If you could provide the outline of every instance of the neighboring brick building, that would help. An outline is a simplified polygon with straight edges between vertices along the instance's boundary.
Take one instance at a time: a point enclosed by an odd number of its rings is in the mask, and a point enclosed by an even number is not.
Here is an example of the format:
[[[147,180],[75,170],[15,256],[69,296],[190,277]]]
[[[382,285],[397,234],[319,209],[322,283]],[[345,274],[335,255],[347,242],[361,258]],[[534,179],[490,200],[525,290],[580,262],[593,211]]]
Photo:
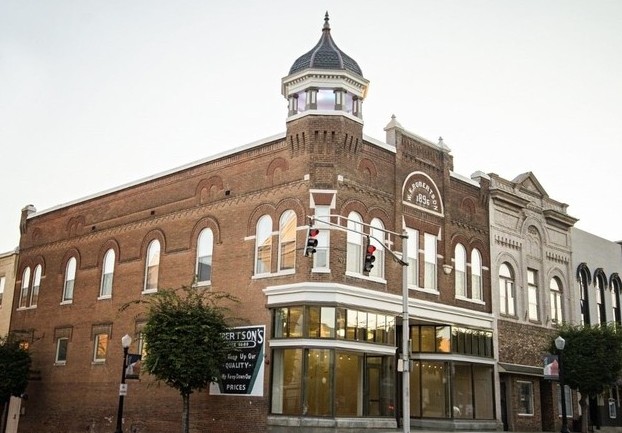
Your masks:
[[[194,284],[197,290],[225,290],[242,301],[232,314],[243,317],[265,337],[253,384],[235,396],[216,388],[191,395],[191,431],[252,432],[322,431],[347,428],[359,431],[396,427],[402,412],[402,384],[397,360],[402,332],[402,291],[409,293],[409,334],[413,361],[410,376],[410,411],[412,425],[446,429],[496,430],[500,425],[500,413],[495,407],[497,373],[491,273],[488,200],[489,177],[466,178],[453,172],[453,158],[444,142],[433,143],[405,130],[394,117],[386,128],[386,143],[363,135],[362,106],[368,84],[357,63],[335,46],[326,17],[319,43],[296,61],[282,83],[282,94],[290,101],[285,133],[45,211],[27,207],[22,214],[20,250],[12,331],[30,344],[34,371],[19,432],[56,432],[113,431],[117,405],[119,372],[122,358],[121,337],[127,333],[135,338],[131,353],[140,353],[144,313],[137,307],[119,311],[125,303],[148,296],[159,289]],[[179,426],[182,399],[167,386],[155,387],[150,376],[142,375],[140,381],[131,381],[125,403],[125,432],[171,432]],[[314,257],[303,256],[309,219],[321,230]],[[377,247],[373,270],[365,274],[362,264],[368,240]],[[406,233],[408,257],[403,257],[402,233]],[[400,257],[409,263],[405,272]]]
[[[622,290],[622,242],[612,242],[573,227],[571,232],[573,251],[572,261],[573,279],[573,301],[571,307],[574,313],[574,322],[578,324],[596,325],[614,323],[618,326],[622,326],[621,294]],[[612,430],[615,426],[618,432],[622,426],[620,383],[612,383],[603,394],[589,400],[590,417],[589,424],[593,427]]]
[[[558,383],[543,379],[544,358],[549,340],[560,322],[573,320],[573,271],[571,265],[571,229],[577,220],[566,213],[567,206],[550,198],[533,173],[524,173],[512,181],[490,174],[491,269],[494,298],[494,312],[497,319],[497,342],[500,382],[499,404],[505,429],[512,431],[554,431],[560,429],[555,424],[559,391]],[[573,405],[569,395],[568,414],[572,416]]]
[[[16,251],[12,251],[4,253],[0,253],[0,336],[4,337],[8,334],[12,310],[13,294],[12,288],[15,286],[15,274],[17,263],[17,259],[18,255]]]

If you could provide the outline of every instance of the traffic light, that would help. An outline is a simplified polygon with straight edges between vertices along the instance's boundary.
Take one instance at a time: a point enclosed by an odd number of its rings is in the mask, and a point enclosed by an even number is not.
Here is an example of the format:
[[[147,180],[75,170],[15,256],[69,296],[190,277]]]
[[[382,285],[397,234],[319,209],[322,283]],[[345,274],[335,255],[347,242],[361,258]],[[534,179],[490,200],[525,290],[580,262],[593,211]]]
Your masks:
[[[368,240],[365,255],[363,267],[363,272],[367,274],[370,272],[373,267],[373,264],[375,260],[375,258],[374,254],[376,250],[376,247],[370,243],[369,238]]]
[[[313,255],[316,251],[316,248],[318,244],[318,240],[317,237],[319,233],[319,229],[314,228],[310,226],[307,232],[307,237],[304,255],[309,256]]]

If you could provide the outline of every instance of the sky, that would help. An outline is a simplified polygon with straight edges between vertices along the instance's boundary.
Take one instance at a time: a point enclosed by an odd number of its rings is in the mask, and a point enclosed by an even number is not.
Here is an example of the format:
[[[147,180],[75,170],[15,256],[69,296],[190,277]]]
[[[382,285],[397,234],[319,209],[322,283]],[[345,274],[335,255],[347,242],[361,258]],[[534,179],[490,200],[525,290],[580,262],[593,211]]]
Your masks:
[[[468,177],[477,170],[511,179],[531,170],[551,198],[568,205],[568,213],[579,220],[576,227],[614,242],[622,239],[622,174],[622,0],[415,0],[371,1],[359,0],[271,1],[141,0],[0,0],[0,254],[18,247],[20,209],[31,204],[41,211],[163,172],[285,131],[287,104],[279,85],[294,61],[319,41],[325,12],[329,11],[332,36],[339,48],[357,61],[370,84],[363,108],[365,134],[384,141],[384,128],[393,114],[405,129],[434,142],[441,136],[452,151],[455,172]]]

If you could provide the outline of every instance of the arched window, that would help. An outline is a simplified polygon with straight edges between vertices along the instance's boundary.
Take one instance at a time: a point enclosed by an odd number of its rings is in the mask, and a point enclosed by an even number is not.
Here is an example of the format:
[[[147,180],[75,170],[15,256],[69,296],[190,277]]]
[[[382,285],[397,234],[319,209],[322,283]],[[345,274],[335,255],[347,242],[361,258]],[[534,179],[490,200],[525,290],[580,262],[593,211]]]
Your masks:
[[[32,288],[30,296],[30,300],[29,307],[36,307],[37,305],[40,285],[41,281],[42,271],[42,265],[37,265],[34,271]]]
[[[588,286],[591,280],[591,276],[585,264],[581,264],[577,272],[577,275],[580,287],[580,299],[581,321],[581,325],[587,325],[591,324],[590,318],[589,305]]]
[[[360,274],[362,271],[363,259],[362,255],[363,243],[363,236],[359,233],[362,233],[362,218],[357,212],[351,212],[348,216],[347,229],[348,227],[347,238],[347,271]]]
[[[296,213],[292,210],[286,210],[281,216],[279,223],[279,270],[287,270],[295,268],[296,236],[296,230],[297,222]]]
[[[161,248],[160,242],[157,240],[152,240],[147,249],[145,272],[145,279],[144,292],[150,292],[157,291],[158,287],[159,271]]]
[[[384,278],[384,268],[385,258],[384,243],[377,240],[379,239],[384,241],[385,237],[384,226],[383,222],[379,218],[374,218],[371,222],[370,235],[371,233],[370,243],[377,248],[374,253],[375,259],[373,266],[370,272],[370,276],[381,278]]]
[[[600,268],[595,271],[596,300],[597,304],[598,324],[606,324],[607,322],[605,306],[605,298],[606,278],[603,271]]]
[[[550,281],[549,290],[550,288],[550,312],[551,322],[561,324],[563,321],[562,296],[562,285],[561,280],[557,277],[553,277]]]
[[[263,215],[258,221],[256,227],[256,255],[255,274],[257,275],[270,273],[271,269],[272,232],[272,218],[268,215]]]
[[[617,274],[613,274],[611,278],[610,277],[610,282],[612,301],[613,319],[618,326],[622,325],[622,322],[620,300],[621,283],[620,278]]]
[[[516,316],[515,293],[514,289],[515,285],[514,271],[508,263],[502,263],[499,269],[499,285],[500,307],[500,313],[505,315]]]
[[[70,303],[73,301],[74,293],[75,278],[76,274],[77,261],[75,257],[71,257],[68,261],[66,266],[62,300],[63,303]]]
[[[29,288],[31,271],[30,267],[26,267],[22,275],[21,291],[20,293],[19,308],[26,308],[28,302]]]
[[[113,279],[116,256],[116,254],[113,249],[109,249],[104,256],[103,263],[102,275],[100,285],[100,298],[108,298],[112,295]]]
[[[473,299],[483,301],[482,274],[482,261],[481,254],[478,249],[473,249],[471,253],[471,296]]]
[[[205,228],[200,233],[198,239],[197,246],[196,269],[196,273],[197,283],[202,284],[200,283],[206,284],[211,281],[213,245],[213,233],[211,229]]]
[[[455,297],[467,297],[466,270],[466,249],[462,244],[458,243],[455,247],[454,254],[455,280]]]

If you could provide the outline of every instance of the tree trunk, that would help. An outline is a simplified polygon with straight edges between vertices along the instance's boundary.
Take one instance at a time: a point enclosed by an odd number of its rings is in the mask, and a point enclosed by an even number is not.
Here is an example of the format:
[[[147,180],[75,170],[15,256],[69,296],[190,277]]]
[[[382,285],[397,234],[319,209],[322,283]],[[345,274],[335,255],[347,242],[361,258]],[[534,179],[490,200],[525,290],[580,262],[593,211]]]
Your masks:
[[[189,405],[190,395],[185,393],[182,393],[182,407],[183,405],[182,412],[182,433],[189,433],[189,413],[190,409]]]
[[[589,411],[588,396],[582,393],[579,402],[581,409],[581,433],[588,433]]]

